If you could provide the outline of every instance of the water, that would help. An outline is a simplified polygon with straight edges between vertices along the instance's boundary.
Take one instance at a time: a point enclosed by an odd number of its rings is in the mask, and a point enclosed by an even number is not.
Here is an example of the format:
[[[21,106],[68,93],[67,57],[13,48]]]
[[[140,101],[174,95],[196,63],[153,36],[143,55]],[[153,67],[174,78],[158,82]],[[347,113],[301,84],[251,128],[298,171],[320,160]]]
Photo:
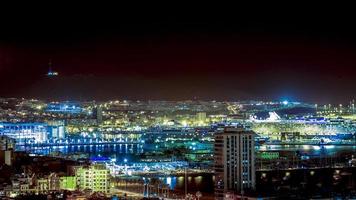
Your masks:
[[[205,192],[209,192],[214,188],[210,187],[214,185],[213,175],[209,174],[204,174],[202,175],[196,175],[188,176],[188,184],[189,186],[188,191],[191,192],[198,191]],[[184,191],[185,187],[184,185],[185,183],[185,177],[183,176],[162,176],[164,177],[160,177],[160,178],[164,183],[169,185],[172,190]]]
[[[348,152],[352,152],[356,153],[356,144],[354,145],[321,145],[323,146],[317,145],[263,145],[258,147],[258,150],[263,151],[298,151],[301,153],[306,154],[312,156],[318,156],[322,155],[327,156],[336,156],[341,153]]]
[[[47,155],[54,154],[59,152],[63,155],[71,155],[75,154],[84,156],[88,158],[99,157],[115,158],[126,157],[132,157],[131,161],[136,160],[132,158],[134,158],[136,154],[142,153],[143,151],[142,145],[138,144],[106,144],[102,145],[68,145],[62,146],[40,147],[29,147],[19,146],[16,150],[25,151],[31,153],[43,155]]]
[[[101,145],[68,145],[60,146],[38,147],[30,147],[18,146],[17,150],[43,155],[54,155],[59,153],[62,156],[67,156],[75,155],[74,158],[91,158],[102,157],[110,159],[111,158],[115,158],[118,164],[124,160],[122,159],[127,159],[131,162],[138,162],[139,160],[138,154],[140,154],[146,151],[146,147],[141,144],[103,144]],[[257,147],[257,151],[292,151],[297,152],[298,150],[301,155],[307,155],[311,157],[339,157],[340,154],[347,152],[351,152],[356,153],[356,145],[325,145],[321,146],[317,145],[263,145]]]
[[[281,195],[280,187],[293,188],[297,191],[303,191],[303,195],[310,195],[309,198],[313,195],[334,195],[346,190],[351,189],[356,187],[356,167],[351,168],[335,169],[330,168],[314,169],[283,170],[265,171],[256,171],[256,188],[260,195],[271,196],[276,196]],[[212,197],[214,194],[214,174],[204,174],[202,175],[196,175],[188,176],[188,193],[194,194],[198,191],[202,192],[204,197]],[[179,194],[184,194],[185,190],[185,183],[184,176],[168,176],[159,178],[164,181],[163,182],[170,185],[170,188]],[[289,189],[285,191],[285,195],[289,195],[294,194],[295,191]]]
[[[203,197],[213,197],[214,193],[214,176],[211,174],[203,174],[199,175],[191,175],[187,176],[188,180],[187,181],[187,185],[190,187],[187,187],[187,193],[195,194],[198,190],[199,191],[203,194]],[[160,176],[159,179],[163,181],[163,183],[168,184],[171,190],[173,190],[175,194],[179,194],[183,195],[185,192],[185,177],[183,176]]]

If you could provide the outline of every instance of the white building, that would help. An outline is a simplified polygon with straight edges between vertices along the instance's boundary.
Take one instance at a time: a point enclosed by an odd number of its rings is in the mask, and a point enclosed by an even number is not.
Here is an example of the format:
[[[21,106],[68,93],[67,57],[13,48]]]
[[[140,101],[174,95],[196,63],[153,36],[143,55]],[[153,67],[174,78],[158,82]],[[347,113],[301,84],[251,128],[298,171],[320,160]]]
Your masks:
[[[245,130],[244,128],[226,127],[223,131],[216,133],[215,137],[214,154],[215,184],[215,199],[219,200],[224,198],[224,194],[230,192],[238,194],[245,193],[243,192],[255,188],[255,155],[254,140],[255,134],[254,132]]]
[[[46,141],[48,138],[47,125],[43,123],[10,123],[6,122],[4,123],[0,123],[0,135],[4,135],[9,137],[15,139],[17,143],[21,144],[27,141],[31,141],[39,143],[42,142]]]
[[[52,121],[46,121],[47,125],[48,123],[48,128],[49,138],[56,139],[64,139],[66,136],[65,122],[61,120],[54,120]]]

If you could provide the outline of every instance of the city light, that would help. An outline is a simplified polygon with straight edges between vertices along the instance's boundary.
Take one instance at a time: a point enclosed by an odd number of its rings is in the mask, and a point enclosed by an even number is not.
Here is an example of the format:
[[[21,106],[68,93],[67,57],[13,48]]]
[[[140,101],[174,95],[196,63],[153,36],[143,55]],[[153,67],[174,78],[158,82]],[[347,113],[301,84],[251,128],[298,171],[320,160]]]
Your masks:
[[[272,199],[356,199],[355,177],[356,173],[356,112],[355,105],[356,83],[356,31],[353,6],[343,6],[351,10],[338,9],[334,2],[332,9],[317,8],[306,12],[295,5],[276,9],[284,12],[279,13],[266,7],[259,9],[257,2],[252,12],[241,6],[221,9],[215,1],[213,10],[201,6],[191,12],[177,7],[180,16],[175,16],[173,9],[161,7],[162,14],[147,7],[141,10],[136,6],[134,12],[111,5],[113,11],[101,9],[98,2],[95,9],[88,9],[83,4],[78,10],[71,5],[62,10],[58,4],[37,11],[31,7],[14,11],[4,5],[0,37],[0,199],[66,199],[201,200]],[[210,14],[205,17],[200,10]]]
[[[229,103],[223,104],[217,112],[219,101],[205,103],[207,108],[203,112],[198,102],[190,102],[191,110],[196,106],[200,111],[188,111],[183,115],[177,114],[169,116],[165,113],[151,112],[153,103],[155,109],[159,109],[163,102],[137,102],[126,101],[125,105],[129,110],[114,111],[118,103],[113,102],[104,104],[100,113],[87,111],[99,106],[77,102],[74,106],[67,102],[63,104],[63,110],[59,113],[49,109],[41,110],[48,119],[42,123],[0,122],[0,132],[3,137],[4,148],[29,151],[29,156],[35,158],[39,156],[54,156],[59,159],[72,159],[81,166],[84,158],[90,164],[75,176],[68,174],[59,178],[61,188],[71,191],[78,187],[87,188],[82,185],[78,185],[76,180],[85,178],[80,173],[96,173],[96,168],[100,171],[102,167],[91,168],[91,166],[103,165],[108,172],[109,176],[122,181],[128,181],[137,177],[143,178],[147,184],[152,183],[152,178],[156,177],[160,180],[168,175],[164,182],[173,190],[185,179],[178,178],[185,175],[187,168],[190,173],[196,172],[197,176],[187,178],[189,184],[193,179],[196,184],[202,184],[205,180],[205,173],[214,174],[214,159],[220,157],[216,153],[220,146],[217,138],[221,132],[226,131],[226,135],[243,133],[248,134],[254,133],[248,143],[253,151],[255,164],[251,165],[249,159],[241,161],[241,165],[251,166],[251,173],[263,171],[258,180],[251,180],[243,177],[249,176],[250,170],[241,173],[241,182],[252,187],[254,183],[274,177],[268,172],[275,170],[277,164],[281,169],[289,170],[280,175],[284,181],[291,181],[296,175],[290,170],[314,168],[309,173],[313,177],[318,175],[324,164],[320,159],[325,160],[327,166],[333,161],[333,166],[342,167],[353,165],[353,161],[349,159],[346,163],[337,162],[336,158],[340,150],[351,153],[355,129],[353,121],[348,118],[332,118],[320,111],[317,117],[314,113],[307,113],[302,115],[290,113],[285,114],[280,111],[284,109],[309,108],[314,105],[302,103],[288,103],[288,108],[284,107],[286,103],[274,102],[254,102],[250,104]],[[180,102],[176,102],[169,107],[161,107],[171,113],[178,112]],[[32,118],[33,114],[22,109],[15,118]],[[127,191],[126,187],[118,187],[119,183],[109,181],[107,187]],[[240,117],[236,118],[236,110],[232,106],[237,108],[248,107]],[[226,147],[230,148],[235,145],[233,135],[223,143],[230,142]],[[42,103],[43,108],[49,108],[48,105],[62,105],[56,102]],[[81,108],[82,113],[72,112],[67,109]],[[96,180],[107,182],[99,174]],[[95,190],[108,193],[104,187]],[[242,134],[240,140],[236,140],[236,144],[244,141]],[[343,111],[351,116],[352,109]],[[209,114],[209,109],[215,109],[215,113]],[[341,175],[337,174],[335,181],[340,179]],[[234,158],[234,154],[229,156],[230,160]],[[12,163],[11,159],[7,159],[7,163]],[[10,111],[7,115],[14,115]],[[185,104],[185,109],[190,107]],[[28,106],[36,109],[36,106]],[[320,106],[323,110],[326,106]],[[92,178],[97,177],[92,174]],[[104,171],[99,173],[108,173]]]

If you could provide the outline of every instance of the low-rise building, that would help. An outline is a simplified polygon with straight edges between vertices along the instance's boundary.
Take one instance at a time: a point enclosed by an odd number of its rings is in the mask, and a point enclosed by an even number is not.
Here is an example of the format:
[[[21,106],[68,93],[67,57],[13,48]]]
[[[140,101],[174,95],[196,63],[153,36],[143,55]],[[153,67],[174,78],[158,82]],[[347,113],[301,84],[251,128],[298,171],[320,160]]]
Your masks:
[[[37,179],[36,184],[36,188],[38,193],[46,193],[50,191],[56,191],[60,190],[60,177],[55,173],[51,173],[48,177]]]
[[[83,166],[76,167],[75,172],[77,180],[77,183],[80,190],[90,189],[93,192],[101,192],[105,194],[109,193],[110,191],[110,171],[105,167],[107,166],[103,165],[95,164],[97,165]]]
[[[63,176],[61,177],[60,178],[60,189],[62,190],[66,190],[73,191],[77,189],[77,180],[76,176]]]

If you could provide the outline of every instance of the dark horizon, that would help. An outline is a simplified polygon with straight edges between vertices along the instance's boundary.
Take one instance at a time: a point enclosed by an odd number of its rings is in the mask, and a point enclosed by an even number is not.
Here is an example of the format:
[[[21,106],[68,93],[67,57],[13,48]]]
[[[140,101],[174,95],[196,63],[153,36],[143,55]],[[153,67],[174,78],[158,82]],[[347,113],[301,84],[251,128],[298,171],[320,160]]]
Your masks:
[[[214,18],[202,18],[196,14],[190,18],[177,18],[171,17],[155,19],[139,17],[135,18],[116,16],[111,13],[98,18],[70,14],[65,17],[51,17],[45,20],[40,16],[25,18],[13,18],[3,25],[4,30],[0,35],[0,97],[21,97],[58,100],[89,100],[128,99],[147,100],[151,99],[174,100],[199,99],[204,100],[229,100],[233,101],[250,99],[265,100],[277,100],[286,99],[319,103],[346,103],[355,98],[356,90],[355,78],[356,74],[356,30],[350,25],[353,16],[325,16],[321,12],[302,16],[290,14],[283,17],[266,17],[263,12],[254,17],[225,15]],[[59,77],[45,77],[48,67],[47,62],[52,59],[53,69],[59,73]]]

